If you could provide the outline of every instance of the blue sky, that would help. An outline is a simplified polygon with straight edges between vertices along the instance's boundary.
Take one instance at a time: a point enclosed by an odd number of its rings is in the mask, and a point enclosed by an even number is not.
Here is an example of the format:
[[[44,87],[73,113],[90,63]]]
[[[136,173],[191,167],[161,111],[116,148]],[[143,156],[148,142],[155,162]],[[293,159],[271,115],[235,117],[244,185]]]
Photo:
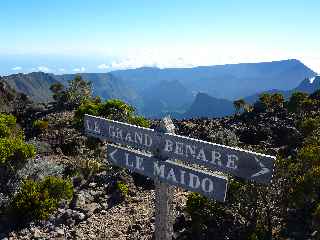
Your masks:
[[[316,71],[320,72],[320,29],[319,0],[277,0],[260,1],[250,0],[200,0],[196,1],[178,0],[145,1],[141,0],[46,0],[30,0],[26,1],[10,0],[1,0],[0,5],[1,16],[0,27],[0,74],[7,74],[15,72],[26,72],[40,70],[57,73],[76,72],[105,72],[114,69],[144,66],[173,67],[184,67],[244,62],[255,62],[297,58]]]

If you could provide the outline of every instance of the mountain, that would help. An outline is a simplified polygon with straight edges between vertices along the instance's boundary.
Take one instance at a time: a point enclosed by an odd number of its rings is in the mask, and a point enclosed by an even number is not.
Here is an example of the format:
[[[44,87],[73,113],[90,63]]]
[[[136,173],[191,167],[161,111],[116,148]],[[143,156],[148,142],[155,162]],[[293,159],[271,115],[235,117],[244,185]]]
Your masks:
[[[234,109],[233,102],[229,100],[214,98],[205,93],[198,93],[195,99],[195,100],[187,111],[181,116],[184,118],[190,118],[211,117],[220,117],[224,116],[231,115],[234,113]]]
[[[33,72],[28,74],[24,74],[20,73],[7,76],[3,76],[3,80],[7,82],[11,87],[17,91],[25,94],[30,97],[33,101],[38,102],[47,102],[52,100],[52,93],[50,90],[50,86],[58,81],[51,75],[53,74],[49,74],[41,72]]]
[[[262,93],[266,93],[270,94],[279,93],[283,95],[286,99],[290,98],[291,94],[295,92],[304,92],[310,94],[311,94],[317,90],[320,89],[320,77],[319,75],[308,78],[305,78],[298,86],[290,90],[286,90],[286,91],[275,89],[261,92],[244,98],[245,101],[252,104],[253,103],[257,101]]]
[[[311,77],[317,74],[311,70],[298,60],[292,59],[290,60],[256,63],[251,63],[231,64],[201,67],[187,68],[169,68],[163,69],[146,67],[135,69],[113,71],[112,74],[127,83],[129,87],[133,88],[139,93],[143,92],[147,89],[156,84],[163,81],[172,81],[179,80],[186,88],[195,93],[200,92],[206,93],[217,98],[223,98],[231,100],[252,95],[256,93],[271,89],[288,90],[294,88],[300,83],[301,79]]]
[[[304,79],[294,90],[294,91],[298,91],[305,92],[310,94],[314,92],[319,89],[320,89],[320,75],[318,75],[313,77]]]
[[[182,85],[180,81],[175,80],[173,81],[162,81],[148,88],[141,92],[142,99],[144,104],[142,111],[146,116],[153,116],[158,117],[163,114],[167,112],[184,112],[188,105],[190,105],[194,99],[192,92]]]
[[[9,113],[14,112],[12,111],[17,111],[22,107],[31,102],[25,94],[16,92],[9,84],[0,77],[0,113],[4,112]]]
[[[140,97],[134,90],[127,86],[125,82],[120,79],[116,78],[113,74],[109,73],[83,73],[79,75],[81,75],[83,79],[87,80],[92,82],[93,92],[94,96],[99,96],[104,99],[116,98],[122,100],[135,106],[140,108],[142,101]],[[68,81],[75,79],[75,74],[66,74],[64,75],[54,75],[54,78],[59,81],[65,85],[68,85]]]

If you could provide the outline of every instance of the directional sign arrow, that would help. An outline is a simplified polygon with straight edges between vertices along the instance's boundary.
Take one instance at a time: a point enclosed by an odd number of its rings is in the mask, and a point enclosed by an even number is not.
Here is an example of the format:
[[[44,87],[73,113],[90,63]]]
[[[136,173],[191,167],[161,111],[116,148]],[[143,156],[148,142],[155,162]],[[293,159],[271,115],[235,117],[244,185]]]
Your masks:
[[[110,154],[109,152],[109,156],[112,162],[116,164],[117,162],[117,158],[116,160],[114,155],[117,153],[118,149],[114,149],[113,152],[112,150]]]
[[[251,178],[257,177],[263,175],[263,174],[267,174],[270,173],[270,169],[269,169],[266,167],[265,166],[256,156],[255,158],[256,162],[258,163],[261,168],[262,169],[258,172],[252,175]]]

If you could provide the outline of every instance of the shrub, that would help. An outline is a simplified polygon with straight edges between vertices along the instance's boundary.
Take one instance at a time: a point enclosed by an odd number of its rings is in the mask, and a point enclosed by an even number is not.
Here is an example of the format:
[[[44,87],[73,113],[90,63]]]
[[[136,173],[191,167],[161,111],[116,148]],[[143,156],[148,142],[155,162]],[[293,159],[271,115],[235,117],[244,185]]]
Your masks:
[[[282,108],[284,105],[284,97],[282,94],[278,93],[271,94],[267,93],[264,93],[259,96],[259,100],[255,103],[255,110],[258,111],[273,111],[273,110]]]
[[[73,109],[79,106],[84,102],[88,100],[92,99],[92,89],[91,82],[84,80],[81,75],[76,75],[74,79],[70,81],[69,82],[68,87],[65,88],[61,83],[56,83],[52,85],[51,85],[50,89],[53,93],[53,97],[57,107],[62,108]]]
[[[44,220],[48,218],[57,208],[59,203],[62,199],[70,199],[73,194],[73,187],[70,181],[67,181],[60,178],[54,177],[48,177],[41,181],[25,180],[22,185],[20,190],[15,196],[11,204],[11,209],[14,215],[18,216],[23,218],[23,220],[36,219]]]
[[[0,115],[0,138],[4,138],[9,137],[11,136],[16,127],[16,119],[13,115],[1,114]]]
[[[223,219],[225,215],[225,211],[222,205],[212,200],[209,200],[205,197],[197,193],[190,193],[187,200],[186,207],[186,211],[190,216],[192,221],[191,224],[191,229],[194,237],[198,238],[203,232],[206,227],[205,226],[213,224],[221,219]]]
[[[99,100],[89,100],[84,102],[79,106],[75,112],[74,119],[75,123],[78,127],[83,126],[83,121],[85,113],[86,114],[108,118],[114,120],[125,122],[144,127],[149,127],[150,125],[149,121],[145,119],[145,118],[141,116],[137,116],[135,113],[135,109],[131,106],[120,100],[116,99],[111,99],[101,103]]]
[[[33,125],[33,126],[36,130],[43,131],[47,130],[49,125],[49,124],[48,120],[41,120],[37,119],[39,120],[35,120],[32,125]]]
[[[299,125],[299,127],[304,135],[306,136],[310,135],[313,131],[320,127],[320,117],[315,117],[317,118],[308,118],[303,120]]]
[[[116,186],[116,188],[124,198],[125,197],[128,195],[129,189],[127,184],[121,181],[117,181]]]
[[[301,112],[302,109],[302,105],[305,100],[307,100],[308,96],[308,94],[300,92],[296,92],[292,94],[288,102],[287,107],[290,112],[297,112],[295,113]]]
[[[210,132],[209,136],[208,137],[209,141],[212,142],[219,144],[231,146],[236,146],[239,144],[239,140],[235,133],[233,131],[226,129],[220,129],[222,130],[214,131]]]

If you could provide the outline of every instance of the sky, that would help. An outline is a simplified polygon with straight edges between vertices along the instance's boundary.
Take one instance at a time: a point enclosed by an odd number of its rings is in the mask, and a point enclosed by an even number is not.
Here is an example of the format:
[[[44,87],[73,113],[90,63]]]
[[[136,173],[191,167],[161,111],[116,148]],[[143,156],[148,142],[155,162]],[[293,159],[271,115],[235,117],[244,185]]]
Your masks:
[[[32,0],[0,0],[0,75],[22,72],[40,71],[57,73],[92,72],[107,72],[113,70],[145,66],[168,67],[186,67],[247,62],[261,62],[286,59],[298,59],[315,71],[320,73],[320,14],[320,0],[270,0],[266,1],[246,0],[162,0],[158,1],[146,0]]]

